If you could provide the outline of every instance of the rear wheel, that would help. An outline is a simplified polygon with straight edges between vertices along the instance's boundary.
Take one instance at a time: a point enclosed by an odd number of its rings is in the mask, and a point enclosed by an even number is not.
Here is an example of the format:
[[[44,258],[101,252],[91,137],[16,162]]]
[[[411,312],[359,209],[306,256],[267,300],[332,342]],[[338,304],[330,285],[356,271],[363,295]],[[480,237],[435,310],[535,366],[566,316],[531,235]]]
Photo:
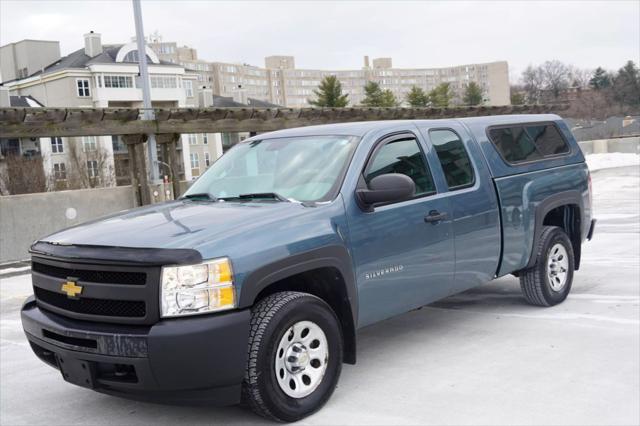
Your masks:
[[[342,338],[340,326],[335,314],[323,300],[309,294],[297,292],[281,292],[267,297],[255,305],[252,312],[248,352],[249,358],[243,386],[243,399],[255,413],[271,419],[288,422],[299,420],[318,410],[329,399],[335,388],[341,371],[342,361]]]
[[[545,226],[542,232],[536,248],[536,262],[533,267],[520,273],[520,281],[522,292],[529,303],[539,306],[553,306],[565,300],[571,289],[574,270],[574,261],[573,248],[570,240],[566,234],[561,228],[553,226]]]

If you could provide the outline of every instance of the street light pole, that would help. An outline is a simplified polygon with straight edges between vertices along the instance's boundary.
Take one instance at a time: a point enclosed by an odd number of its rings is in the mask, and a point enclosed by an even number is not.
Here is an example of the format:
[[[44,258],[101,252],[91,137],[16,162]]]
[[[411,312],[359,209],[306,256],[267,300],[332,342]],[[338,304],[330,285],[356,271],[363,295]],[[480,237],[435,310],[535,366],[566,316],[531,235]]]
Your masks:
[[[143,100],[143,120],[154,120],[155,118],[151,102],[150,83],[148,71],[146,51],[140,0],[133,0],[134,18],[135,22],[139,69],[142,84]],[[149,180],[151,184],[158,184],[159,179],[158,174],[157,152],[155,135],[149,133],[147,143],[148,147],[149,167]],[[142,190],[148,190],[146,187]]]

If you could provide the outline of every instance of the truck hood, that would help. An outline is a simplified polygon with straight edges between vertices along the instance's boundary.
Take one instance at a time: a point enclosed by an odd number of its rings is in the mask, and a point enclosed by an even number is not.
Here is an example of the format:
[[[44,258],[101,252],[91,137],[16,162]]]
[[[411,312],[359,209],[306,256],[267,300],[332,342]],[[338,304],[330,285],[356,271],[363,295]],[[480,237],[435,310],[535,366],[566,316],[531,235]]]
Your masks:
[[[285,221],[313,209],[297,203],[279,202],[200,202],[188,200],[172,202],[126,211],[72,227],[55,233],[40,240],[54,244],[152,248],[197,248],[201,245],[251,231],[257,228],[264,227],[276,221]]]

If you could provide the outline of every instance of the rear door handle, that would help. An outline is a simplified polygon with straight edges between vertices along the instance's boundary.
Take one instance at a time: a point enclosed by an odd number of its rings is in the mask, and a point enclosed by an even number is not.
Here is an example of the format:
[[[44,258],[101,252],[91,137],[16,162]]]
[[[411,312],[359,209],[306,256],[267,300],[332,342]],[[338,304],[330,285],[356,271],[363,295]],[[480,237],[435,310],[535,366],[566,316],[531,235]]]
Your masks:
[[[424,218],[425,222],[431,223],[435,223],[434,224],[447,218],[448,214],[445,212],[441,213],[436,210],[431,210]]]

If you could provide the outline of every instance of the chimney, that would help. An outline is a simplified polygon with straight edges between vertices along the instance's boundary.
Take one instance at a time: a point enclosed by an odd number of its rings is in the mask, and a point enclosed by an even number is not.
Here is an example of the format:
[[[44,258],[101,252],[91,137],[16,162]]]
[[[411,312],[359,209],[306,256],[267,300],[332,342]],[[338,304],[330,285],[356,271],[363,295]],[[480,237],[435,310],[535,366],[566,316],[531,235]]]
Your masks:
[[[199,94],[199,101],[200,107],[207,108],[209,108],[213,106],[213,93],[212,89],[203,87]]]
[[[369,56],[367,55],[368,56],[364,56],[364,68],[367,69],[370,67],[369,60]]]
[[[101,41],[101,35],[92,31],[84,35],[85,49],[85,54],[90,57],[95,57],[103,52]]]

